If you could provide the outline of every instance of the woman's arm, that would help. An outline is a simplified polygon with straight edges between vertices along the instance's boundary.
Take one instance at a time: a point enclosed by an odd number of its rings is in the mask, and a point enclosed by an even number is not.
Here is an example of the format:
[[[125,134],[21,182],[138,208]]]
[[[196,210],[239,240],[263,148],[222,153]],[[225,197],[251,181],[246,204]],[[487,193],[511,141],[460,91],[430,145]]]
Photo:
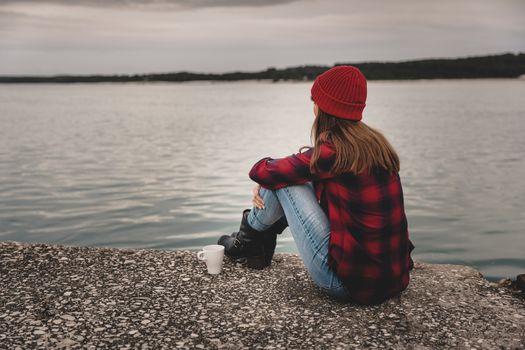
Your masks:
[[[269,189],[276,189],[292,185],[303,184],[309,181],[330,178],[334,176],[329,171],[335,161],[335,150],[331,144],[324,143],[320,145],[321,151],[318,164],[321,171],[315,175],[311,174],[309,167],[310,162],[313,152],[313,147],[302,153],[296,153],[283,158],[275,159],[268,157],[263,158],[254,164],[249,173],[249,178],[258,183],[263,187]]]

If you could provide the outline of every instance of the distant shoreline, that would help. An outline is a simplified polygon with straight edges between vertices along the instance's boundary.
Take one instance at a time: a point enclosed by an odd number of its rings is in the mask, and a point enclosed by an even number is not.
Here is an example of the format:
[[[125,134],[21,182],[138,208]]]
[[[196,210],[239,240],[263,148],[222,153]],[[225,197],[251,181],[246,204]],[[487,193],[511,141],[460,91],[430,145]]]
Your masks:
[[[287,80],[273,81],[269,79],[247,79],[243,80],[231,80],[227,81],[211,80],[172,81],[101,81],[85,82],[81,81],[67,82],[55,82],[51,81],[47,82],[10,82],[8,83],[0,81],[0,85],[67,85],[65,84],[73,85],[77,84],[79,85],[90,84],[94,85],[98,84],[139,85],[159,85],[163,84],[167,85],[172,84],[204,84],[209,85],[213,84],[248,83],[274,84],[293,83],[301,84],[302,83],[313,83],[309,80]],[[369,80],[369,83],[382,82],[387,82],[410,83],[419,82],[460,81],[525,81],[525,79],[518,77],[514,78],[498,77],[492,77],[488,78],[438,78],[430,79],[426,78],[418,79],[383,79]]]
[[[393,62],[336,63],[332,66],[309,65],[292,67],[282,69],[270,68],[263,71],[251,72],[233,72],[216,74],[212,73],[174,72],[125,75],[66,75],[44,76],[0,76],[0,83],[8,84],[19,83],[121,83],[138,82],[142,83],[159,82],[228,82],[251,81],[291,82],[312,81],[320,74],[336,65],[352,65],[358,67],[370,81],[376,80],[393,81],[419,80],[456,79],[520,78],[525,75],[525,53],[514,54],[507,53],[502,55],[479,56],[449,59],[433,59]]]

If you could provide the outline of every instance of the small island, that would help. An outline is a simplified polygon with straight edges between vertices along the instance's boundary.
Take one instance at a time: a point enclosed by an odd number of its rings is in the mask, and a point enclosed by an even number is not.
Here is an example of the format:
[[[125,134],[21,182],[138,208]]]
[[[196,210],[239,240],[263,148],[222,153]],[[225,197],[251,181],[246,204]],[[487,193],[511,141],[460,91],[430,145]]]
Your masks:
[[[394,62],[337,63],[333,65],[352,65],[358,67],[369,80],[404,80],[427,79],[464,79],[487,78],[516,78],[525,75],[525,53],[518,54],[506,53],[507,54],[446,59],[431,59]],[[305,65],[280,69],[270,68],[263,71],[249,72],[238,71],[219,74],[188,72],[184,71],[180,72],[154,73],[126,75],[67,75],[45,76],[0,76],[0,83],[70,83],[135,82],[177,82],[200,81],[227,81],[260,80],[277,82],[282,81],[310,81],[333,66],[315,65]]]

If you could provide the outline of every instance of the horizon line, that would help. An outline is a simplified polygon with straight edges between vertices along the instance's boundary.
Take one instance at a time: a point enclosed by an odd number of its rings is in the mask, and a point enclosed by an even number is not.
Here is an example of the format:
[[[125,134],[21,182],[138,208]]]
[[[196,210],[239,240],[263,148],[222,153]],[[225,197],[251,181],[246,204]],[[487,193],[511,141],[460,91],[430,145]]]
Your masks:
[[[352,65],[405,63],[431,61],[436,60],[456,60],[498,56],[507,55],[512,55],[517,56],[525,53],[525,51],[506,51],[506,52],[483,54],[479,54],[463,56],[447,57],[431,57],[407,59],[395,60],[379,60],[355,62],[335,62],[331,65],[323,64],[302,64],[280,68],[273,66],[268,66],[264,69],[260,70],[236,70],[214,73],[198,71],[181,70],[177,71],[172,71],[141,73],[96,73],[76,74],[72,73],[44,75],[22,75],[18,74],[14,75],[7,74],[9,75],[0,74],[0,78],[24,78],[28,77],[33,78],[75,77],[106,76],[113,76],[117,77],[122,76],[139,76],[163,74],[178,74],[182,73],[193,74],[216,75],[222,75],[244,73],[253,73],[264,72],[270,70],[283,70],[304,67],[331,67],[339,65]]]

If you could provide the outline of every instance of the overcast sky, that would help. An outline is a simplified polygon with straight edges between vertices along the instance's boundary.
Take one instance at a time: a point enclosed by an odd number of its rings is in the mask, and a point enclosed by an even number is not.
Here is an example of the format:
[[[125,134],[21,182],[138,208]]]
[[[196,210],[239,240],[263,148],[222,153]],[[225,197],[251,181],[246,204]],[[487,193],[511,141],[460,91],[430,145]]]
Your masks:
[[[411,59],[435,57],[451,57],[525,51],[525,0],[240,0],[0,0],[0,75],[34,74],[38,75],[73,74],[149,73],[186,70],[200,72],[250,71],[309,64],[326,64]]]

